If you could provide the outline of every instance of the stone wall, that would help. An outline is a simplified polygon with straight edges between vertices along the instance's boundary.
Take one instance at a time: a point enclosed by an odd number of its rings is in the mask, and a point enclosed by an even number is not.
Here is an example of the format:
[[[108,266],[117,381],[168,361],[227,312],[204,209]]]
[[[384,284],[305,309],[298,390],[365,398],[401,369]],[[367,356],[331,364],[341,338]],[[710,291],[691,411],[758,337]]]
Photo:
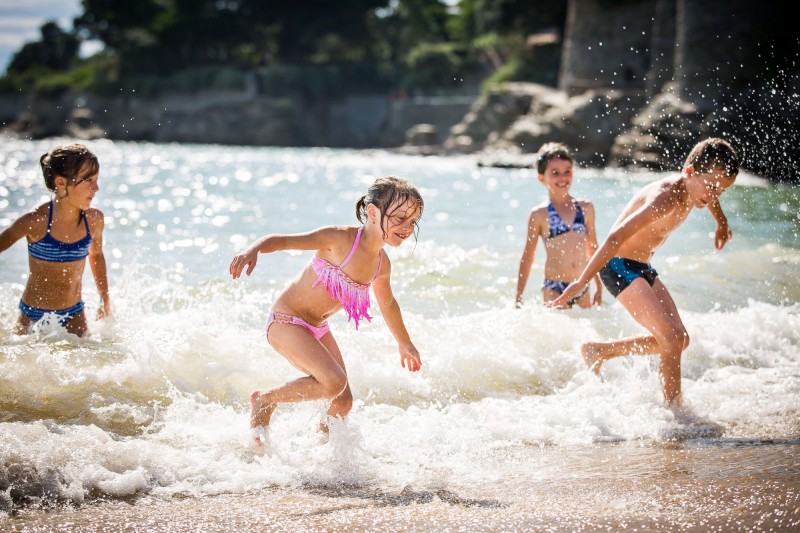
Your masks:
[[[0,118],[5,133],[25,138],[68,136],[86,139],[104,137],[120,140],[205,143],[269,146],[324,146],[346,148],[396,147],[403,144],[407,130],[420,122],[433,124],[441,133],[437,141],[442,143],[449,130],[465,115],[475,97],[462,97],[430,99],[408,98],[399,100],[385,95],[352,96],[341,100],[318,102],[312,105],[298,98],[269,98],[250,91],[207,91],[188,94],[168,93],[157,98],[119,97],[111,98],[90,94],[69,93],[55,99],[32,96],[0,99]]]

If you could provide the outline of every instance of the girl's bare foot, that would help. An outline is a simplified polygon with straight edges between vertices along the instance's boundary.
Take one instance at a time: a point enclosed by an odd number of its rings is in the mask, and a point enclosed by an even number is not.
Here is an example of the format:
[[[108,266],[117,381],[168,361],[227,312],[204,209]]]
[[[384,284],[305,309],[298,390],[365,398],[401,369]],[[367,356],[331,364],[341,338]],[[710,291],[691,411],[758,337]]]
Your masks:
[[[250,427],[253,432],[253,437],[257,444],[262,445],[266,445],[267,435],[268,428],[272,414],[276,407],[276,404],[267,402],[264,394],[257,390],[251,393],[250,398],[251,411],[250,414]]]
[[[583,359],[588,368],[593,371],[596,375],[600,376],[600,369],[603,361],[600,355],[600,351],[595,347],[594,343],[586,343],[581,346],[581,351]]]

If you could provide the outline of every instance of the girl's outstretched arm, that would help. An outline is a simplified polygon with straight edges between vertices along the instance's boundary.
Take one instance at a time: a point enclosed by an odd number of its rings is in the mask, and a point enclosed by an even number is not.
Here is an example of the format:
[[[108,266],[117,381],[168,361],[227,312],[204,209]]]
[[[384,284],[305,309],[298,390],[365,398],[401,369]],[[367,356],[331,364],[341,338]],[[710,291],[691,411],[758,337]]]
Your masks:
[[[382,251],[384,258],[379,276],[373,282],[372,287],[378,304],[385,321],[390,331],[398,343],[402,366],[410,371],[415,372],[421,368],[421,359],[419,353],[411,341],[403,320],[401,311],[398,303],[394,297],[390,283],[391,264],[387,255]]]
[[[92,208],[90,224],[92,236],[92,240],[89,249],[88,261],[91,269],[102,304],[97,313],[97,319],[99,320],[111,315],[111,305],[109,293],[106,262],[103,251],[103,241],[104,215],[98,210]]]
[[[270,253],[285,250],[316,250],[329,249],[337,234],[341,229],[331,226],[316,229],[310,232],[294,234],[269,234],[255,241],[246,249],[235,256],[230,264],[229,271],[233,279],[239,278],[244,270],[249,277],[256,265],[258,253]]]

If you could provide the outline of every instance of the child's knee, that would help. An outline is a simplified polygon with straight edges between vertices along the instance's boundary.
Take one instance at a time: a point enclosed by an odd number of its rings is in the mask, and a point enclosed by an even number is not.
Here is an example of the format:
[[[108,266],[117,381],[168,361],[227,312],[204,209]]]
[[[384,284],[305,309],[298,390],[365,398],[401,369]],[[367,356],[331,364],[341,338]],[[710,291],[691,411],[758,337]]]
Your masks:
[[[345,387],[341,394],[334,399],[339,412],[345,414],[349,412],[352,408],[353,402],[353,397],[351,391],[349,387]]]
[[[676,351],[681,352],[687,348],[689,344],[689,336],[684,328],[676,326],[663,331],[659,340],[661,344],[672,350],[669,351]]]
[[[341,370],[330,376],[322,383],[329,398],[335,399],[342,395],[347,389],[347,377],[344,371]]]

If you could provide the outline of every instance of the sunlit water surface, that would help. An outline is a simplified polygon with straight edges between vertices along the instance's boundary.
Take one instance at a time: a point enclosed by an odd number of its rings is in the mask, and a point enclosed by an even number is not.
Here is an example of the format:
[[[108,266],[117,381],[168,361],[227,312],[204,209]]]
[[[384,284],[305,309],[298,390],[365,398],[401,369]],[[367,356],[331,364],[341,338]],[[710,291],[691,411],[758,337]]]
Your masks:
[[[654,264],[677,302],[692,340],[683,360],[684,413],[664,408],[654,357],[624,357],[606,364],[600,380],[584,369],[579,352],[581,342],[636,334],[642,330],[606,292],[602,309],[553,311],[538,304],[544,252],[540,247],[522,310],[513,309],[515,282],[529,210],[547,196],[531,170],[481,168],[473,157],[423,158],[368,151],[311,150],[98,142],[88,143],[101,159],[100,191],[94,203],[107,217],[104,238],[115,318],[90,324],[93,335],[79,339],[50,323],[23,337],[11,334],[27,272],[26,247],[20,241],[0,258],[0,528],[47,528],[50,523],[119,528],[168,512],[175,528],[246,526],[333,528],[339,520],[364,530],[439,523],[443,528],[484,527],[495,529],[631,525],[738,528],[770,523],[779,528],[797,526],[800,478],[800,189],[767,185],[745,172],[721,199],[735,236],[722,252],[713,251],[713,220],[708,212],[695,212],[657,253]],[[377,175],[407,176],[419,186],[426,203],[418,240],[388,251],[393,263],[393,287],[412,337],[423,356],[423,371],[413,375],[401,368],[395,343],[379,315],[358,332],[340,315],[330,321],[348,369],[356,405],[346,421],[334,423],[329,441],[322,443],[317,428],[325,404],[312,402],[280,407],[274,417],[267,451],[249,443],[247,394],[299,377],[297,371],[265,343],[263,325],[275,293],[309,261],[310,253],[281,253],[261,257],[251,279],[232,281],[226,271],[233,255],[263,233],[306,231],[326,224],[355,224],[354,204]],[[0,228],[49,198],[38,168],[39,156],[55,143],[3,140],[0,155]],[[579,169],[572,193],[594,202],[601,239],[634,191],[659,174]],[[91,318],[99,300],[87,268],[83,294]],[[138,501],[120,516],[119,501]],[[743,519],[729,512],[735,501]],[[61,511],[37,511],[56,504]]]

